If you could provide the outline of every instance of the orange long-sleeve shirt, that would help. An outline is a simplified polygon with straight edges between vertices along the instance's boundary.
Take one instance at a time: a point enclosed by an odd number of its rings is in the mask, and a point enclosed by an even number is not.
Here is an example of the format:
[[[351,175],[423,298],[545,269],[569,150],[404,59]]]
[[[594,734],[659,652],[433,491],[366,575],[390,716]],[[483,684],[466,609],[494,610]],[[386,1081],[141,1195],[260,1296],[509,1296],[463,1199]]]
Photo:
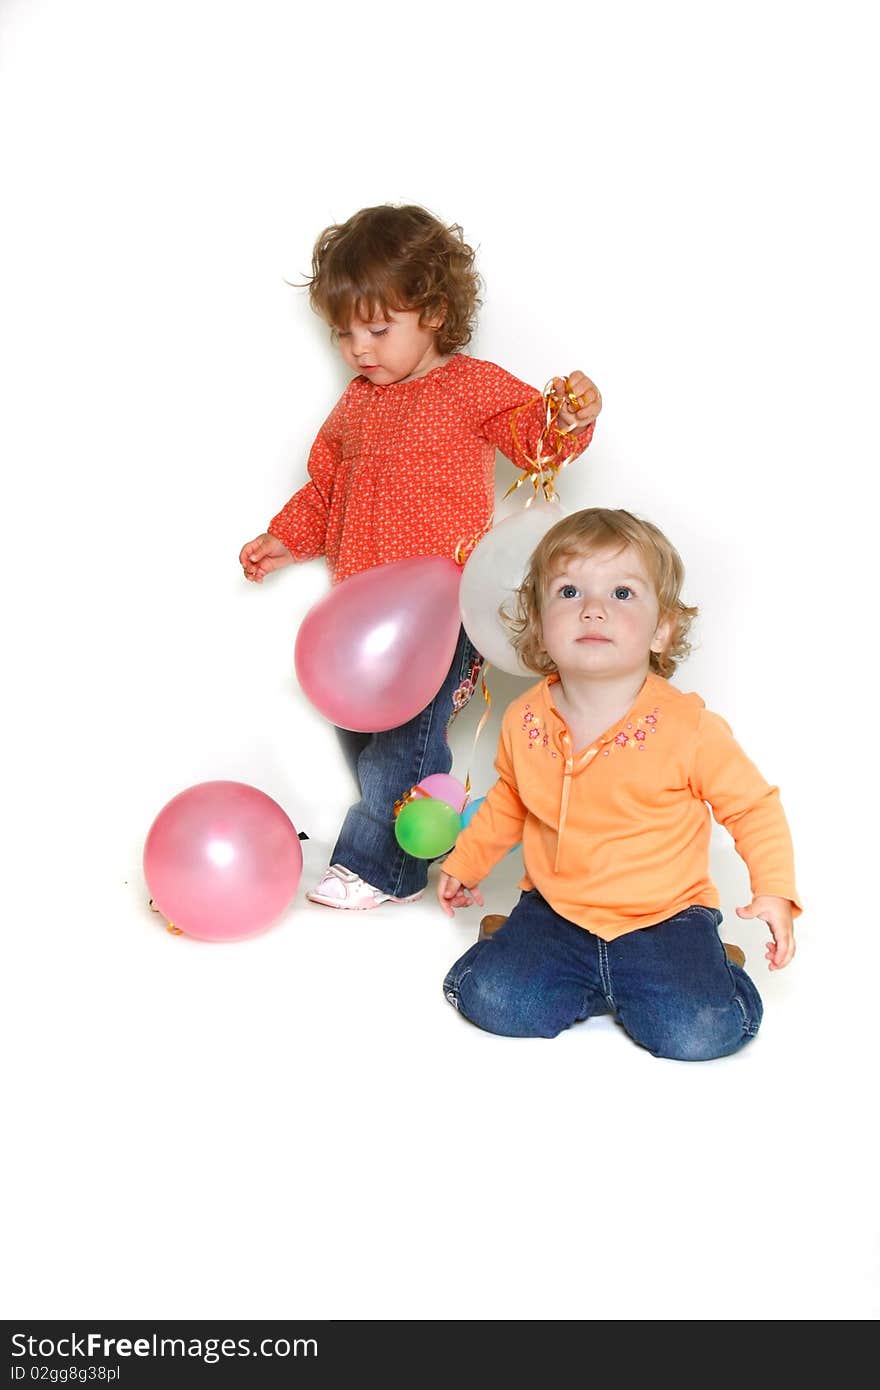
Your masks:
[[[629,713],[587,749],[574,751],[567,726],[553,703],[552,690],[559,676],[551,675],[512,703],[505,712],[495,765],[500,777],[444,862],[444,871],[473,886],[521,839],[526,872],[519,886],[537,889],[561,916],[606,940],[661,922],[692,904],[719,907],[718,893],[709,876],[710,812],[732,834],[737,850],[749,868],[753,895],[768,894],[791,900],[796,916],[801,910],[795,885],[791,839],[777,789],[769,785],[735,741],[728,725],[694,693],[683,693],[650,673]]]
[[[494,505],[494,463],[496,447],[521,470],[535,457],[546,417],[541,393],[494,364],[457,353],[443,365],[412,381],[381,385],[359,375],[352,380],[318,434],[307,461],[310,480],[271,521],[268,529],[299,561],[326,554],[334,583],[375,566],[423,554],[454,557],[457,546],[477,538],[491,521]],[[573,459],[586,447],[593,435],[593,424],[576,436],[557,436],[560,462]]]

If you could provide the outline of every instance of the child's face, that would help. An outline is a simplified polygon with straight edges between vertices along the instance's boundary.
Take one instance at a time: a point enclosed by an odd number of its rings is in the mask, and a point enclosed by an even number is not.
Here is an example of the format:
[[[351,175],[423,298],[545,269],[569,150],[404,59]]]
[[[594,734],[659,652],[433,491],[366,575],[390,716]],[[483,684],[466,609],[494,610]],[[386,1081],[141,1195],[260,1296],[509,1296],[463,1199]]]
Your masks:
[[[606,678],[647,673],[651,652],[662,652],[670,638],[670,620],[660,621],[659,600],[639,552],[630,545],[618,552],[561,557],[546,592],[541,615],[543,646],[562,675]]]
[[[342,356],[349,366],[377,384],[386,385],[423,376],[442,360],[436,346],[436,333],[439,323],[420,326],[418,311],[388,310],[368,321],[355,317],[345,330],[338,330],[337,335]]]

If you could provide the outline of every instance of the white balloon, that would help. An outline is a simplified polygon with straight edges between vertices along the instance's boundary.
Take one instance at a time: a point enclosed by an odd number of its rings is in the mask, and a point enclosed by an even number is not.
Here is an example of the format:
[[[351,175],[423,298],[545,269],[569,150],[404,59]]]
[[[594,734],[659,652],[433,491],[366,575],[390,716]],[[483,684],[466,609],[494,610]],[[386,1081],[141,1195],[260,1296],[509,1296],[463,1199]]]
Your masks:
[[[522,583],[532,553],[547,531],[568,514],[558,502],[540,501],[498,523],[480,540],[469,557],[463,571],[460,593],[460,606],[463,626],[474,645],[495,668],[535,681],[537,675],[523,665],[511,644],[509,631],[500,618],[499,609],[502,604],[513,612],[513,595]]]

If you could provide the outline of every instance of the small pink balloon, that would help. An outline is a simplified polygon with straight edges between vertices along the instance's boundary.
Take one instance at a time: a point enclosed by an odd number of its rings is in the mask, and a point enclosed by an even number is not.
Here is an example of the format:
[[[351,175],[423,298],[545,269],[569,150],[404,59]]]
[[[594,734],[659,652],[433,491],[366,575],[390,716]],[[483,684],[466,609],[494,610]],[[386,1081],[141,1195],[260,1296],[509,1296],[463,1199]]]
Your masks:
[[[461,569],[450,559],[439,556],[418,556],[386,564],[355,575],[334,587],[304,618],[296,639],[295,664],[298,681],[310,701],[335,725],[360,732],[377,732],[404,724],[428,706],[445,679],[457,644],[461,621],[458,604]]]
[[[149,831],[144,850],[144,873],[152,900],[166,919],[188,935],[209,941],[228,941],[256,935],[276,921],[295,895],[302,871],[302,851],[295,827],[280,806],[270,797],[253,786],[231,781],[211,781],[191,787],[178,794],[160,811]]]
[[[418,798],[424,794],[443,801],[453,807],[457,812],[461,813],[464,807],[467,795],[464,785],[457,779],[449,774],[438,773],[429,775],[421,779],[414,790],[414,797]]]

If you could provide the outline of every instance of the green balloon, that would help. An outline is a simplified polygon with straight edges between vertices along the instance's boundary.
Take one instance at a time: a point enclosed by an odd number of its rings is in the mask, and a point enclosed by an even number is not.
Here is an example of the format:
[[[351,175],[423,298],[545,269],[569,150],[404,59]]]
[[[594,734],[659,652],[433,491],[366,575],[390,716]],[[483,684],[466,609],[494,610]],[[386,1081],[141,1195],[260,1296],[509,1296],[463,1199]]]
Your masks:
[[[432,859],[448,851],[454,843],[461,828],[461,816],[451,805],[436,798],[420,797],[405,804],[396,818],[395,832],[398,843],[407,853],[416,858]]]

